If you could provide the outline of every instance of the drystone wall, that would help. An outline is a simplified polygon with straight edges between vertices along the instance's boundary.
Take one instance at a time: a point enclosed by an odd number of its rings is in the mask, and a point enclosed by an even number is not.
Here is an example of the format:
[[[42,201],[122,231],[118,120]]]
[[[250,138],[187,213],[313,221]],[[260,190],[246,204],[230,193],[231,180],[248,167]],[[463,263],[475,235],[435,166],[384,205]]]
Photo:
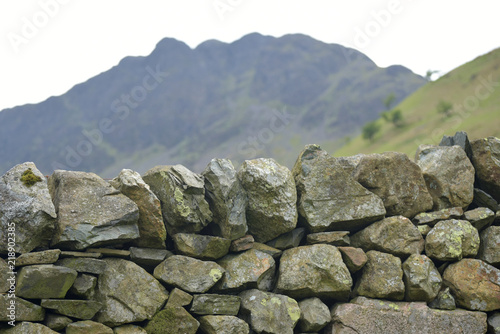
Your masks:
[[[0,333],[323,333],[328,334],[500,333],[500,317],[500,140],[492,137],[469,142],[465,133],[458,133],[453,137],[445,137],[439,146],[420,146],[413,162],[406,155],[392,152],[335,158],[316,145],[309,145],[301,152],[292,171],[271,159],[246,160],[237,171],[228,159],[213,159],[200,175],[180,165],[154,167],[143,175],[126,169],[109,182],[91,173],[57,170],[47,179],[29,162],[15,166],[0,178]]]

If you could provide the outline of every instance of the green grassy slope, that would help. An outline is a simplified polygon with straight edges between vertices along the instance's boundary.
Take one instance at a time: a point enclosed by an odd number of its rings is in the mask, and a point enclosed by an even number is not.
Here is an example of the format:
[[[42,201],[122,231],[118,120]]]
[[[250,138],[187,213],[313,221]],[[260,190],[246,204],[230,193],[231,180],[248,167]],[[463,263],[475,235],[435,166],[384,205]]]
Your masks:
[[[381,153],[387,151],[396,151],[405,153],[412,159],[419,144],[439,144],[443,135],[452,135],[457,131],[466,131],[471,139],[475,139],[490,136],[500,137],[500,49],[496,49],[450,72],[434,82],[430,82],[405,99],[398,105],[392,108],[402,110],[404,125],[397,127],[381,118],[376,122],[382,126],[371,142],[359,135],[351,140],[335,152],[334,156],[347,156],[362,153]],[[436,106],[441,101],[453,103],[453,109],[448,116],[438,112]]]

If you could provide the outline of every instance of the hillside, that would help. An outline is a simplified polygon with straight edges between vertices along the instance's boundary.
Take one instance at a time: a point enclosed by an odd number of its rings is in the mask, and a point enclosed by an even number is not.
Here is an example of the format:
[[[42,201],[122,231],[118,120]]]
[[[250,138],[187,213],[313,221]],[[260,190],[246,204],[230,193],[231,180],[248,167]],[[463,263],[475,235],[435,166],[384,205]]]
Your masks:
[[[303,35],[287,35],[280,38],[251,34],[231,44],[210,40],[192,49],[182,42],[169,38],[160,41],[152,53],[145,57],[126,57],[116,66],[74,87],[66,93],[37,104],[21,106],[0,111],[0,173],[19,163],[33,160],[43,173],[50,174],[55,169],[93,171],[104,177],[113,177],[124,167],[142,172],[158,164],[182,164],[195,171],[201,171],[212,157],[228,157],[238,164],[243,160],[261,156],[273,157],[290,167],[293,163],[290,157],[308,143],[320,143],[330,150],[338,147],[339,140],[369,121],[377,118],[384,107],[381,101],[391,92],[400,101],[425,83],[424,79],[401,66],[379,68],[364,54],[333,44],[326,44]]]
[[[466,131],[471,139],[475,139],[490,136],[500,137],[500,49],[495,50],[459,67],[438,79],[425,85],[409,96],[392,109],[401,110],[403,118],[403,125],[399,127],[380,118],[376,121],[381,127],[379,132],[371,141],[364,139],[360,135],[353,139],[340,149],[335,152],[334,156],[347,156],[362,153],[380,153],[386,151],[393,151],[404,152],[412,159],[419,144],[438,144],[443,135],[452,135],[457,131]],[[447,114],[438,112],[437,107],[441,100],[452,105],[452,109]]]

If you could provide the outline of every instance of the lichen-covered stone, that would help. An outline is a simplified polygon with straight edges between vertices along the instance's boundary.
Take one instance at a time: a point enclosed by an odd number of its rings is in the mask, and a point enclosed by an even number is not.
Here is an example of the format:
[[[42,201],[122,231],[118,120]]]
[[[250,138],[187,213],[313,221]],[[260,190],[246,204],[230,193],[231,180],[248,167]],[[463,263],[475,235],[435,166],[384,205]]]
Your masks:
[[[168,307],[159,312],[149,321],[145,327],[146,332],[149,334],[177,334],[181,333],[186,334],[196,334],[199,327],[200,323],[182,307]]]
[[[244,321],[234,316],[208,315],[199,318],[200,326],[201,331],[206,334],[218,334],[222,333],[227,334],[249,334],[250,329],[248,324]]]
[[[58,261],[56,265],[65,267],[73,269],[80,273],[101,274],[105,271],[106,267],[106,262],[102,260],[91,258],[65,258]]]
[[[179,233],[173,236],[174,245],[178,255],[183,255],[203,260],[216,260],[226,255],[229,251],[231,240],[224,238],[206,235],[202,235],[182,233]]]
[[[500,270],[492,266],[481,260],[475,259],[463,259],[458,262],[450,264],[443,273],[443,281],[452,291],[458,305],[464,308],[475,311],[492,311],[500,309]]]
[[[481,189],[475,188],[474,191],[474,198],[473,203],[478,207],[486,207],[495,212],[499,211],[500,210],[500,206],[496,200],[490,195]]]
[[[50,309],[60,314],[77,319],[88,320],[92,319],[97,312],[101,309],[103,305],[99,302],[88,300],[74,300],[66,299],[62,300],[58,299],[41,299],[41,306],[46,309]]]
[[[139,238],[138,222],[139,212],[136,204],[94,173],[79,172],[56,170],[49,179],[48,185],[57,213],[57,219],[56,230],[52,240],[52,246],[58,247],[62,249],[79,250],[91,247],[119,244]]]
[[[45,318],[44,323],[44,325],[55,331],[59,331],[59,332],[65,329],[69,324],[73,322],[74,321],[65,316],[57,314],[48,313]]]
[[[350,232],[346,231],[334,231],[332,232],[323,232],[308,234],[306,239],[308,245],[323,243],[324,244],[328,244],[339,247],[340,246],[350,246],[350,238],[349,236]]]
[[[36,322],[43,321],[45,317],[45,310],[40,306],[29,301],[23,299],[19,297],[15,297],[14,294],[10,295],[14,298],[9,298],[9,294],[0,294],[0,322],[21,321],[29,321]],[[11,302],[14,301],[14,304]]]
[[[79,298],[86,299],[91,299],[94,295],[97,284],[97,277],[91,275],[85,274],[79,274],[73,284],[69,291],[69,294],[73,295]]]
[[[313,298],[305,299],[298,303],[301,311],[301,314],[299,322],[299,329],[303,332],[318,332],[324,328],[331,320],[330,312],[327,306],[318,298]]]
[[[281,255],[283,251],[267,245],[268,244],[265,244],[254,242],[251,248],[268,254],[272,256],[276,261],[277,258],[278,260]]]
[[[98,322],[87,320],[81,321],[70,323],[66,328],[66,334],[86,334],[90,333],[95,334],[113,334],[113,329]]]
[[[500,202],[500,139],[493,137],[489,137],[487,138],[475,140],[471,142],[472,152],[472,162],[476,172],[477,183],[480,185],[478,187],[490,195],[498,202]]]
[[[170,307],[183,307],[188,305],[191,304],[192,300],[193,300],[193,296],[177,288],[174,288],[170,293],[169,298],[166,305],[165,304],[165,308]]]
[[[165,249],[141,248],[133,247],[129,247],[130,255],[130,260],[137,264],[141,266],[150,267],[155,267],[168,257],[173,255],[173,253]]]
[[[360,277],[357,279],[356,284],[353,290],[354,295],[375,298],[394,300],[403,300],[405,291],[405,286],[403,282],[403,271],[401,267],[401,259],[393,255],[372,250],[366,253],[368,260],[364,267],[362,268]]]
[[[10,287],[10,286],[15,284],[15,280],[9,281],[7,280],[12,276],[8,274],[10,273],[8,272],[13,272],[15,268],[13,266],[12,271],[9,267],[6,261],[1,258],[0,259],[0,293],[4,293],[8,291]]]
[[[460,219],[463,215],[463,209],[460,207],[456,207],[452,208],[448,208],[437,211],[429,212],[423,212],[416,215],[412,220],[414,224],[419,225],[426,225],[433,226],[440,221],[444,220],[455,219]]]
[[[140,237],[134,241],[135,246],[150,248],[165,248],[165,242],[167,234],[162,215],[160,201],[141,177],[140,174],[129,169],[123,169],[117,177],[110,182],[112,186],[119,190],[123,194],[135,202],[139,210],[139,216],[138,225]]]
[[[353,231],[358,230],[383,217],[386,213],[381,199],[365,189],[349,175],[335,159],[317,145],[308,145],[299,155],[292,172],[297,186],[298,198],[298,208],[301,220],[311,232],[320,232],[336,230],[345,231]]]
[[[32,252],[23,254],[16,258],[16,266],[22,266],[38,264],[51,264],[56,262],[59,258],[61,250],[57,249],[48,250],[37,252]]]
[[[72,269],[48,264],[50,265],[37,265],[22,267],[18,274],[17,281],[16,295],[28,299],[57,298],[64,298],[67,292],[74,282],[77,276],[77,272]]]
[[[194,295],[190,312],[199,315],[231,315],[236,316],[240,308],[241,300],[242,299],[238,296],[227,295],[209,294]]]
[[[278,164],[274,159],[262,159],[249,160],[245,161],[238,172],[238,177],[243,187],[247,192],[249,201],[246,214],[248,229],[249,233],[254,236],[255,240],[264,243],[292,230],[296,227],[298,217],[296,204],[297,202],[297,194],[294,180],[289,169]]]
[[[173,166],[157,166],[149,170],[143,175],[143,179],[150,187],[153,192],[161,202],[162,213],[167,231],[171,236],[177,233],[195,233],[201,231],[208,223],[212,221],[212,214],[210,210],[209,205],[205,198],[204,177],[189,170],[185,167],[181,165]]]
[[[162,282],[169,285],[176,287],[190,293],[205,293],[221,279],[225,273],[225,269],[216,263],[211,261],[204,261],[180,255],[175,255],[168,258],[158,265],[154,270],[154,276]]]
[[[240,252],[252,249],[253,245],[255,241],[254,237],[251,235],[245,235],[245,236],[238,239],[232,241],[231,244],[230,248],[230,252]]]
[[[449,287],[444,288],[446,289],[440,291],[437,296],[433,301],[429,303],[429,307],[434,308],[432,309],[451,310],[455,310],[456,308],[456,304],[455,299],[451,293]]]
[[[424,179],[420,167],[409,159],[405,154],[394,152],[387,152],[380,154],[371,154],[363,155],[352,176],[364,187],[380,197],[384,204],[388,216],[402,215],[408,218],[412,218],[417,214],[432,209],[433,203],[432,197],[429,193]]]
[[[316,244],[318,245],[304,246],[290,249],[283,252],[280,260],[279,275],[276,290],[293,298],[301,298],[316,297],[339,300],[345,300],[348,298],[352,284],[352,278],[346,266],[342,260],[341,252],[334,246],[323,244]]]
[[[362,248],[364,251],[375,250],[392,254],[397,256],[404,257],[413,254],[420,254],[424,248],[424,240],[418,229],[408,218],[401,216],[393,216],[374,223],[357,233],[351,236],[351,246]]]
[[[472,157],[472,150],[468,137],[467,133],[463,131],[457,131],[454,136],[448,136],[444,135],[440,143],[439,142],[439,146],[459,146],[465,153],[470,160]]]
[[[240,319],[241,318],[250,324],[251,329],[257,333],[282,334],[293,334],[293,331],[300,318],[301,312],[297,302],[293,299],[284,295],[276,294],[253,289],[240,293],[241,301]]]
[[[57,332],[56,332],[51,329],[50,328],[38,323],[26,322],[21,322],[16,324],[16,326],[8,329],[2,330],[1,334],[28,334],[26,333],[33,334],[57,334]]]
[[[450,261],[459,260],[465,257],[475,257],[479,249],[480,241],[478,232],[468,221],[462,220],[453,220],[455,219],[438,222],[434,227],[426,236],[425,249],[427,256],[440,261]]]
[[[343,262],[345,263],[351,274],[353,274],[361,269],[365,265],[367,261],[367,257],[365,252],[361,248],[349,247],[338,247],[338,248],[342,255]]]
[[[138,325],[126,324],[128,325],[124,325],[117,327],[113,328],[113,333],[116,334],[147,334],[147,331],[141,327],[137,326]]]
[[[477,208],[473,210],[466,211],[464,214],[464,219],[468,221],[479,231],[483,230],[483,229],[488,227],[494,222],[495,218],[495,212],[487,208],[481,207],[482,208]]]
[[[490,226],[481,232],[480,237],[481,241],[479,250],[477,258],[482,260],[494,266],[500,266],[500,226]]]
[[[463,149],[458,146],[443,146],[421,145],[418,149],[414,159],[421,169],[429,192],[433,200],[433,210],[439,210],[447,208],[456,207],[466,208],[472,203],[474,194],[474,179],[475,170]]]
[[[255,288],[266,291],[271,289],[274,277],[276,266],[274,258],[269,254],[253,249],[237,254],[230,254],[216,262],[224,268],[226,273],[213,289],[224,293],[237,292],[247,289],[251,289]]]
[[[206,198],[213,213],[213,220],[216,227],[214,231],[216,235],[227,239],[234,240],[244,236],[248,230],[246,219],[246,208],[248,201],[247,196],[237,176],[237,172],[229,159],[212,159],[202,174],[205,178]]]
[[[4,174],[0,179],[0,241],[0,254],[8,254],[9,241],[16,240],[12,245],[16,253],[26,253],[40,246],[48,246],[52,238],[55,227],[56,212],[49,193],[46,179],[42,173],[37,169],[34,163],[28,162],[17,165]],[[21,179],[24,172],[28,171],[41,180],[28,186]],[[13,236],[8,234],[13,232]]]
[[[438,294],[442,285],[442,279],[440,274],[432,261],[427,256],[418,254],[412,254],[403,264],[403,277],[406,289],[405,290],[405,300],[410,301],[422,301],[431,302]]]
[[[284,250],[295,247],[298,247],[303,239],[306,235],[306,231],[305,228],[297,228],[293,230],[285,233],[272,240],[267,242],[266,244],[277,249]]]
[[[147,319],[151,319],[156,312],[163,306],[168,297],[168,291],[152,276],[143,269],[134,263],[126,260],[113,258],[107,258],[103,260],[107,263],[106,270],[99,277],[97,286],[95,299],[103,304],[103,308],[99,311],[94,319],[99,322],[112,327],[118,326],[126,323],[139,322]]]

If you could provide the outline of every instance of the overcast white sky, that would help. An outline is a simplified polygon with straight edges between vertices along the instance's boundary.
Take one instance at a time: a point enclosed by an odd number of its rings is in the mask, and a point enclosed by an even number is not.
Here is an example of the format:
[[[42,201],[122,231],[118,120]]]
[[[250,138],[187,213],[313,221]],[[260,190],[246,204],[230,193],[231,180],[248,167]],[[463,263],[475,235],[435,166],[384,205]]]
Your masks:
[[[380,66],[401,64],[422,75],[429,69],[445,72],[500,46],[500,0],[355,0],[116,0],[0,0],[0,110],[22,104],[40,102],[51,96],[63,94],[73,86],[109,69],[126,56],[148,55],[163,37],[173,37],[186,43],[193,48],[205,40],[215,39],[230,43],[253,31],[278,37],[290,33],[303,33],[328,43],[336,43],[355,48],[366,54]]]

